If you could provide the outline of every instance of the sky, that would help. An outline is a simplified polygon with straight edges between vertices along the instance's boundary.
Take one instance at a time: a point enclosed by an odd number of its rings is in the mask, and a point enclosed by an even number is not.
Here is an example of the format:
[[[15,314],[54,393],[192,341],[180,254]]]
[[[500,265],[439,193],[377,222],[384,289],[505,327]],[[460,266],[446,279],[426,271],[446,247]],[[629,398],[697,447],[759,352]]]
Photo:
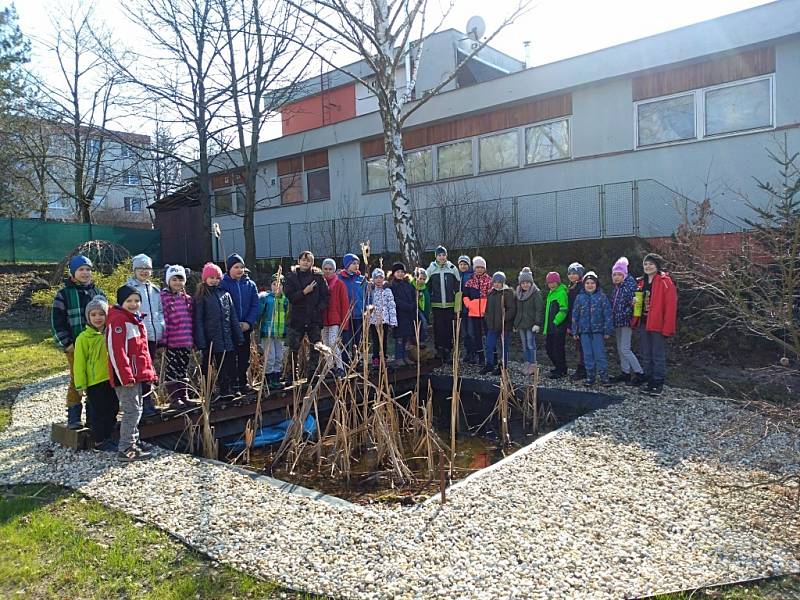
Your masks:
[[[578,55],[767,3],[768,0],[619,0],[539,0],[532,10],[499,34],[492,43],[494,47],[520,59],[524,59],[523,41],[530,41],[531,65],[542,64]],[[48,73],[55,74],[56,64],[52,53],[44,51],[37,45],[37,40],[46,39],[51,31],[49,16],[55,7],[66,5],[65,0],[17,0],[16,5],[22,30],[33,40],[32,61],[36,70],[46,78]],[[510,11],[516,0],[455,0],[454,6],[442,26],[465,31],[468,18],[477,14],[486,21],[487,32],[495,31],[503,16]],[[137,41],[120,8],[120,0],[103,0],[96,3],[96,12],[118,38],[135,48]],[[430,21],[440,21],[443,7],[449,5],[449,0],[429,0]],[[7,0],[0,0],[0,6],[8,4]]]

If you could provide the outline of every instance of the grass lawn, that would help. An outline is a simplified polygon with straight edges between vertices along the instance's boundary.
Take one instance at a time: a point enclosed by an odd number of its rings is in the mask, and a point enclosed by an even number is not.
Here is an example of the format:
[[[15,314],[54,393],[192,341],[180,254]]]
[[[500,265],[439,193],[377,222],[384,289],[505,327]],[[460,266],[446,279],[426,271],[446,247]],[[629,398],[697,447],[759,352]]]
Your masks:
[[[0,432],[10,423],[11,405],[14,399],[23,386],[67,369],[67,365],[63,353],[54,345],[49,327],[37,327],[22,329],[0,328]]]
[[[270,598],[278,596],[281,590],[273,584],[216,564],[157,529],[135,521],[122,512],[109,509],[75,492],[56,486],[0,486],[0,598],[126,598],[130,599],[237,598]],[[65,370],[66,364],[63,353],[54,346],[48,327],[22,329],[0,328],[0,432],[9,425],[13,400],[24,385]],[[285,591],[280,597],[307,598]]]
[[[0,597],[105,599],[110,598],[172,599],[197,598],[274,598],[281,591],[274,585],[213,563],[158,529],[141,524],[121,512],[108,509],[95,501],[56,486],[35,486],[0,487]]]
[[[800,599],[800,576],[788,576],[771,580],[763,581],[752,584],[745,584],[715,588],[710,588],[691,593],[669,594],[657,596],[656,600],[759,600],[785,600]]]

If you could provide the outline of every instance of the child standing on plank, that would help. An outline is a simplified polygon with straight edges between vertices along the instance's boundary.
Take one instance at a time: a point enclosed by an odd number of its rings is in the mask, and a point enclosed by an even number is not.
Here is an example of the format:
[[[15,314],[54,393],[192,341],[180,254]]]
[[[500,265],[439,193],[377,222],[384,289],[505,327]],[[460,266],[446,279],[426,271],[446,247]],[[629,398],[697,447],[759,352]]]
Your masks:
[[[330,358],[329,366],[336,376],[344,376],[344,368],[342,357],[343,332],[348,326],[349,300],[346,285],[337,275],[337,268],[335,260],[331,258],[325,258],[322,263],[323,277],[328,287],[329,301],[323,317],[322,343],[331,349],[334,355]]]
[[[308,380],[316,372],[319,362],[320,354],[316,344],[321,341],[321,332],[323,317],[329,301],[328,287],[319,268],[314,267],[314,254],[307,250],[301,252],[298,257],[298,264],[292,267],[290,272],[286,277],[284,291],[289,301],[290,306],[287,331],[287,344],[290,350],[292,363],[295,370],[299,369],[300,352],[303,340],[307,337],[310,347],[308,358],[305,367],[305,373],[292,373],[293,381],[299,376]]]
[[[567,327],[568,301],[567,287],[562,282],[558,272],[549,272],[546,277],[546,281],[549,291],[545,302],[544,331],[547,355],[553,364],[553,369],[549,372],[548,377],[555,379],[563,378],[567,373],[565,346]]]
[[[147,332],[148,351],[152,362],[155,366],[157,348],[163,334],[164,320],[160,294],[160,290],[150,282],[153,270],[151,258],[143,253],[133,257],[133,276],[126,281],[125,285],[137,290],[141,298],[142,306],[143,323]],[[142,387],[143,401],[143,411],[142,416],[147,417],[156,414],[154,391],[149,383],[143,383]]]
[[[92,276],[92,262],[84,255],[74,255],[68,263],[69,276],[64,282],[64,286],[55,295],[51,313],[51,328],[55,341],[64,352],[70,372],[70,380],[66,398],[67,414],[67,426],[71,429],[79,429],[81,425],[82,409],[81,396],[75,388],[73,368],[76,337],[84,331],[87,324],[86,315],[86,307],[92,299],[104,293],[95,286]]]
[[[105,332],[109,308],[106,298],[102,296],[96,296],[86,306],[87,327],[75,340],[74,377],[76,390],[86,392],[87,415],[96,450],[116,452],[118,448],[113,438],[119,406],[119,402],[114,390],[109,381],[109,360]]]
[[[483,373],[501,374],[501,366],[506,369],[510,347],[510,342],[516,311],[516,302],[513,290],[506,285],[506,275],[499,270],[492,277],[493,290],[488,294],[485,321],[487,330],[486,337],[486,365],[483,369]],[[501,341],[501,360],[495,361],[497,341]]]
[[[460,335],[464,342],[464,352],[461,359],[468,363],[467,358],[473,353],[474,341],[474,334],[471,329],[471,324],[468,318],[468,311],[465,305],[463,305],[463,299],[465,295],[465,285],[474,274],[472,261],[468,255],[462,255],[458,257],[457,266],[460,276],[460,288],[462,303],[459,313],[461,318],[460,331]]]
[[[165,274],[166,286],[161,292],[161,302],[164,315],[165,327],[161,342],[166,348],[165,357],[165,384],[171,408],[180,409],[190,407],[189,398],[188,373],[193,343],[193,299],[185,292],[186,270],[180,265],[168,265]]]
[[[381,357],[387,358],[387,341],[391,327],[397,327],[397,316],[396,307],[392,290],[385,285],[385,273],[382,269],[378,268],[372,271],[372,289],[369,295],[368,305],[370,330],[372,350],[372,364],[375,368],[380,365]],[[378,329],[382,329],[382,333],[379,337]]]
[[[583,277],[585,273],[585,268],[580,262],[572,262],[568,268],[567,275],[569,280],[568,295],[568,312],[566,320],[567,326],[567,336],[575,334],[570,329],[572,322],[572,312],[576,298],[583,290]],[[578,381],[586,377],[586,370],[585,366],[582,346],[580,342],[576,341],[575,346],[578,356],[578,363],[575,371],[572,376],[573,380]]]
[[[217,373],[216,387],[217,393],[213,400],[228,399],[234,397],[237,378],[236,365],[234,358],[237,345],[243,344],[244,338],[230,294],[221,288],[222,270],[215,264],[210,262],[205,264],[202,273],[202,281],[198,286],[194,302],[194,336],[195,346],[202,351],[201,370],[206,378],[209,374],[209,360]]]
[[[435,249],[435,260],[431,262],[427,270],[429,280],[428,285],[430,290],[434,332],[434,342],[437,352],[437,357],[444,361],[448,361],[453,345],[454,338],[453,323],[455,315],[461,310],[460,270],[447,259],[447,251],[445,247],[440,246]]]
[[[419,323],[419,340],[421,344],[427,340],[428,334],[427,330],[431,317],[431,302],[427,271],[422,267],[418,267],[414,269],[414,276],[411,282],[415,289],[415,293],[417,298],[417,306],[418,308],[416,318]],[[417,323],[413,324],[416,328]]]
[[[414,330],[417,311],[416,292],[413,285],[408,281],[405,265],[401,262],[395,262],[391,268],[391,279],[388,286],[391,290],[396,308],[397,320],[397,326],[394,330],[395,344],[395,365],[399,367],[413,364],[406,356],[406,346],[416,344],[416,338]]]
[[[138,290],[126,285],[117,290],[117,304],[109,310],[106,338],[108,351],[110,379],[119,401],[122,412],[118,457],[121,462],[129,462],[150,457],[150,453],[144,450],[139,443],[138,425],[142,415],[143,403],[142,384],[151,384],[157,379],[147,346],[147,334],[140,311],[141,299]]]
[[[272,278],[270,291],[259,295],[260,305],[260,332],[263,350],[266,357],[266,372],[267,381],[269,389],[278,389],[282,387],[281,379],[283,364],[285,329],[288,301],[283,292],[283,277],[276,273]]]
[[[592,271],[588,271],[583,278],[583,290],[577,297],[573,308],[571,329],[576,340],[581,341],[587,374],[585,383],[590,386],[595,384],[597,377],[603,386],[609,383],[607,372],[608,365],[605,350],[605,342],[610,336],[613,331],[613,325],[610,300],[599,288],[597,275]]]
[[[539,289],[534,282],[532,272],[529,267],[524,267],[518,276],[518,286],[516,292],[517,309],[514,324],[514,330],[519,332],[524,360],[523,373],[527,375],[532,375],[537,362],[536,351],[536,336],[540,330],[544,312],[544,302]]]
[[[223,278],[220,287],[230,294],[242,334],[242,342],[237,345],[231,357],[234,364],[236,376],[234,383],[234,391],[239,394],[246,394],[254,391],[248,380],[248,373],[250,364],[251,344],[251,335],[259,313],[258,289],[255,284],[249,277],[242,257],[235,253],[229,256],[226,261],[227,272]]]
[[[486,300],[492,289],[492,278],[486,271],[486,262],[483,257],[475,256],[472,263],[474,272],[464,287],[464,303],[469,299],[468,308],[468,319],[470,334],[470,345],[466,362],[481,365],[485,363],[484,350],[484,333],[485,327],[484,316],[486,308]]]
[[[637,283],[628,271],[628,261],[627,257],[621,257],[612,268],[612,281],[614,288],[611,299],[613,324],[615,329],[615,335],[621,370],[621,374],[610,379],[612,383],[619,383],[623,382],[631,386],[639,386],[644,380],[643,371],[631,347],[633,313]]]
[[[342,337],[347,363],[351,362],[355,354],[352,347],[359,344],[362,336],[363,313],[364,313],[367,288],[366,278],[360,272],[360,259],[354,254],[350,253],[343,256],[343,268],[339,273],[339,279],[345,284],[348,296],[348,310],[349,314],[347,326]]]
[[[649,253],[644,257],[643,264],[644,276],[639,279],[634,315],[637,320],[640,333],[640,344],[643,367],[648,382],[643,391],[648,394],[657,396],[661,394],[666,376],[666,338],[675,335],[677,316],[677,291],[674,283],[668,274],[663,270],[665,260],[659,254]]]

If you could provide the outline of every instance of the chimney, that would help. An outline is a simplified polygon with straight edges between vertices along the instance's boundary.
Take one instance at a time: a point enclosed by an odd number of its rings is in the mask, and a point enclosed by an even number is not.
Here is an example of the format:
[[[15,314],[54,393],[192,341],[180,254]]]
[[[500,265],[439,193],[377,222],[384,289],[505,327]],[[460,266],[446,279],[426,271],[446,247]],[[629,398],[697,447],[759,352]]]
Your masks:
[[[527,40],[523,42],[524,50],[524,60],[525,68],[528,68],[531,64],[530,48],[531,42]]]

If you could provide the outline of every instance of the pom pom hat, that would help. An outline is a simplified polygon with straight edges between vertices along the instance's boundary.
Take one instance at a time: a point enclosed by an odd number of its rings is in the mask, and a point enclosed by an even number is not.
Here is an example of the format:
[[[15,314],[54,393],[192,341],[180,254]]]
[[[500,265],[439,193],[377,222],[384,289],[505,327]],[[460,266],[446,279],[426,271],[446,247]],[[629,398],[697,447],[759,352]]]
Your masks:
[[[612,273],[620,273],[627,277],[628,274],[628,268],[629,262],[626,257],[620,257],[612,267]]]
[[[559,273],[557,272],[549,272],[546,276],[545,282],[549,284],[551,283],[555,283],[557,284],[561,282],[561,278]]]
[[[220,267],[212,262],[209,262],[204,265],[202,272],[202,281],[204,282],[210,277],[222,278],[223,273]]]

